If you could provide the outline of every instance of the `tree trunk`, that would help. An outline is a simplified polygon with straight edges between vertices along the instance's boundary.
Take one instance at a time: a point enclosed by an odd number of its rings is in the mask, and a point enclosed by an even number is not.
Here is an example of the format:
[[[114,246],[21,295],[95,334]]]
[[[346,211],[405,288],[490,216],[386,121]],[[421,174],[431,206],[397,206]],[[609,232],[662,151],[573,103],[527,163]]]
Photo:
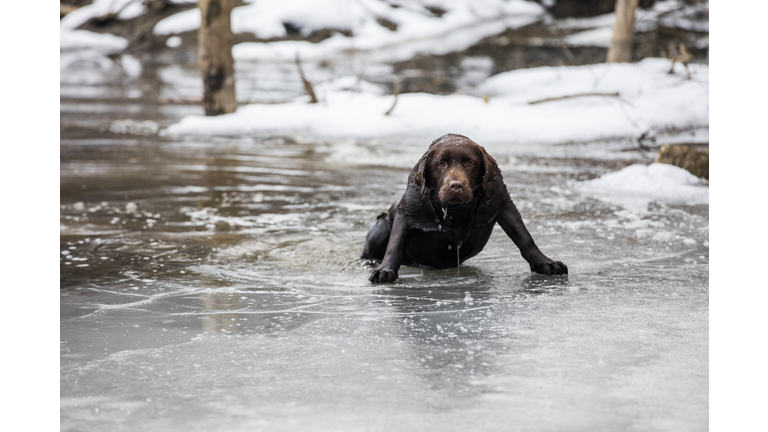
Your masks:
[[[198,65],[202,76],[204,89],[203,102],[206,116],[212,116],[236,112],[237,107],[237,101],[235,96],[234,61],[232,54],[233,38],[230,22],[231,13],[234,6],[234,0],[199,0],[198,4],[201,12],[201,24],[198,34]]]
[[[616,21],[613,30],[612,42],[607,55],[607,62],[631,62],[632,58],[634,31],[634,20],[635,14],[638,4],[638,0],[616,0],[615,12],[616,16]]]

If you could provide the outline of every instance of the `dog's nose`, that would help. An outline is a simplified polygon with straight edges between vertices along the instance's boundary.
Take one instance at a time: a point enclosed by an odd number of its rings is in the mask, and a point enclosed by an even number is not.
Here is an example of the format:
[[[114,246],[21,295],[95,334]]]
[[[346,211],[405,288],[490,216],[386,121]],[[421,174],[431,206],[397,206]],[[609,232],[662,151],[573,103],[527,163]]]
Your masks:
[[[449,185],[450,189],[455,192],[460,192],[462,191],[463,183],[460,181],[451,181]]]

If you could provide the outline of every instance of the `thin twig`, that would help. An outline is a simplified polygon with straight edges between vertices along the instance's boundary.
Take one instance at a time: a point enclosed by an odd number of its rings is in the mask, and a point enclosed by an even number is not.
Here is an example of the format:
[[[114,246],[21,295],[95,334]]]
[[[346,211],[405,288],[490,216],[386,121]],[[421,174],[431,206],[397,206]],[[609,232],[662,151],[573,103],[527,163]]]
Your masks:
[[[656,141],[656,137],[651,135],[651,134],[655,128],[656,127],[651,127],[650,129],[644,132],[637,138],[637,142],[640,149],[643,150],[648,150],[651,148],[648,146],[644,145],[643,141],[648,140],[654,142]]]
[[[596,88],[602,80],[605,74],[609,67],[608,65],[603,72],[603,76],[598,76],[592,67],[588,64],[585,65],[596,80],[593,81],[593,88]],[[561,39],[559,43],[561,47],[570,58],[574,64],[578,66],[580,62],[573,54],[572,52],[565,42]],[[584,52],[582,50],[582,54],[580,54],[580,58]]]
[[[306,91],[310,98],[309,103],[314,104],[318,102],[314,92],[313,85],[306,79],[302,69],[299,54],[297,51],[296,55],[295,60],[300,76],[304,86],[305,91]]]
[[[570,58],[575,66],[578,66],[580,62],[573,54],[569,47],[565,43],[561,38],[559,41],[561,47]],[[595,83],[599,83],[600,79],[590,65],[585,65],[595,78]],[[596,87],[596,84],[593,86]]]
[[[398,97],[400,90],[400,78],[399,76],[395,76],[394,85],[394,99],[392,107],[385,113],[385,116],[388,116],[394,109],[397,103]]]
[[[584,93],[569,95],[562,96],[531,101],[527,104],[532,105],[542,103],[550,101],[554,101],[567,99],[580,97],[595,96],[615,97],[619,97],[619,92],[611,93],[605,93],[591,92],[589,93]]]
[[[637,130],[642,130],[639,126],[632,118],[626,110],[623,99],[621,97],[617,97],[620,104],[623,113],[627,119]]]

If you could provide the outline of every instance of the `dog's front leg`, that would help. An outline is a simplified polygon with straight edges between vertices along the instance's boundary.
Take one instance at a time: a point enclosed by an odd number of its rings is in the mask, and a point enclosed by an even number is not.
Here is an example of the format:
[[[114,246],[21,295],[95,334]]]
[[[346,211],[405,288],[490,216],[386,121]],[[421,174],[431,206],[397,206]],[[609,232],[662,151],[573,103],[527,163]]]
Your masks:
[[[373,283],[381,283],[394,282],[398,277],[398,271],[402,263],[403,259],[405,244],[405,239],[408,229],[404,215],[396,214],[393,222],[385,255],[379,267],[370,276],[369,281]]]
[[[527,230],[520,214],[511,199],[508,204],[499,214],[496,220],[505,232],[519,249],[523,257],[529,264],[532,272],[549,275],[568,274],[568,270],[566,265],[559,261],[554,261],[545,256],[538,248],[529,232]]]

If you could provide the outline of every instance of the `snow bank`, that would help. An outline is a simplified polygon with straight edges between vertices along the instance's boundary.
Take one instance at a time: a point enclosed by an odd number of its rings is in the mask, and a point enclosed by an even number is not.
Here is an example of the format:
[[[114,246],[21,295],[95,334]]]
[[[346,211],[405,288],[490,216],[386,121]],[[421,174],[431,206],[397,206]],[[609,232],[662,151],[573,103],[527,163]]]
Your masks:
[[[362,92],[342,91],[336,82],[319,87],[320,104],[309,105],[304,98],[284,104],[243,106],[234,114],[215,117],[190,116],[165,130],[166,134],[243,135],[261,133],[307,133],[323,137],[367,138],[396,135],[436,137],[448,132],[464,134],[481,143],[490,142],[513,144],[584,142],[607,138],[636,136],[652,128],[683,128],[708,125],[708,65],[690,65],[694,79],[686,80],[682,73],[668,76],[669,61],[661,59],[647,59],[635,64],[607,64],[571,67],[545,67],[512,71],[492,77],[480,86],[475,95],[459,95],[401,94],[391,115],[383,115],[393,104],[393,95],[383,96],[363,85]],[[579,97],[530,105],[531,100],[592,92],[609,93],[618,92],[622,98],[594,96]],[[491,95],[488,104],[481,97],[483,93]]]
[[[143,0],[95,0],[90,4],[79,8],[71,12],[60,20],[60,47],[61,51],[86,49],[107,54],[118,52],[128,47],[128,40],[117,35],[96,33],[84,30],[77,30],[77,28],[94,18],[98,18],[111,14],[116,14],[115,18],[119,20],[127,20],[136,18],[146,13],[148,9]],[[168,0],[173,4],[195,3],[197,0]],[[195,9],[199,18],[199,10]]]
[[[654,201],[670,204],[683,204],[692,205],[709,203],[709,189],[702,180],[682,168],[666,164],[654,163],[648,166],[642,165],[633,165],[616,172],[610,173],[593,180],[577,183],[576,188],[582,192],[604,196],[616,201],[641,208],[645,208],[649,202]]]
[[[201,23],[201,11],[197,8],[195,8],[172,15],[158,22],[153,29],[153,33],[157,35],[168,35],[181,33],[198,29]]]
[[[94,0],[92,4],[84,6],[73,11],[60,20],[60,25],[61,29],[74,30],[91,19],[101,17],[113,13],[117,14],[117,19],[125,20],[137,17],[145,13],[148,10],[141,0]]]
[[[691,31],[708,32],[708,4],[687,6],[680,0],[666,0],[656,2],[651,9],[636,9],[634,28],[636,32],[648,32],[656,29],[659,25]],[[585,30],[565,37],[564,40],[567,45],[578,46],[588,46],[609,47],[611,43],[613,28],[616,18],[614,12],[600,16],[585,18],[569,18],[561,20],[555,23],[555,27],[564,30],[572,30],[581,29]]]
[[[127,39],[111,34],[103,34],[82,30],[75,30],[80,26],[93,18],[101,17],[111,13],[117,14],[117,19],[129,19],[137,17],[146,12],[146,7],[141,0],[95,0],[92,4],[81,7],[68,14],[60,20],[60,50],[65,51],[82,50],[89,51],[83,56],[78,57],[78,59],[90,59],[94,57],[94,53],[108,54],[120,51],[126,48],[129,44]],[[62,59],[62,70],[68,64],[74,61],[70,58],[66,60]],[[66,57],[74,57],[71,53]]]
[[[439,17],[431,13],[423,4],[405,3],[398,8],[379,0],[259,0],[232,11],[232,28],[234,33],[252,33],[262,39],[279,38],[287,35],[285,25],[289,24],[306,36],[317,30],[329,28],[354,34],[352,38],[338,34],[319,43],[287,41],[270,43],[239,43],[232,52],[236,60],[264,60],[293,61],[297,50],[304,59],[329,59],[335,56],[344,55],[351,49],[367,55],[369,61],[396,61],[409,59],[418,53],[441,54],[465,49],[483,38],[503,32],[506,28],[515,28],[535,22],[543,18],[545,10],[536,3],[520,0],[451,0],[438,3],[446,12]],[[158,35],[174,34],[198,29],[200,25],[200,13],[197,8],[168,17],[159,22],[153,30]]]
[[[73,30],[61,29],[60,34],[60,50],[70,50],[90,48],[99,51],[115,52],[125,49],[128,45],[127,39],[117,36],[109,34],[101,34],[83,30]]]

